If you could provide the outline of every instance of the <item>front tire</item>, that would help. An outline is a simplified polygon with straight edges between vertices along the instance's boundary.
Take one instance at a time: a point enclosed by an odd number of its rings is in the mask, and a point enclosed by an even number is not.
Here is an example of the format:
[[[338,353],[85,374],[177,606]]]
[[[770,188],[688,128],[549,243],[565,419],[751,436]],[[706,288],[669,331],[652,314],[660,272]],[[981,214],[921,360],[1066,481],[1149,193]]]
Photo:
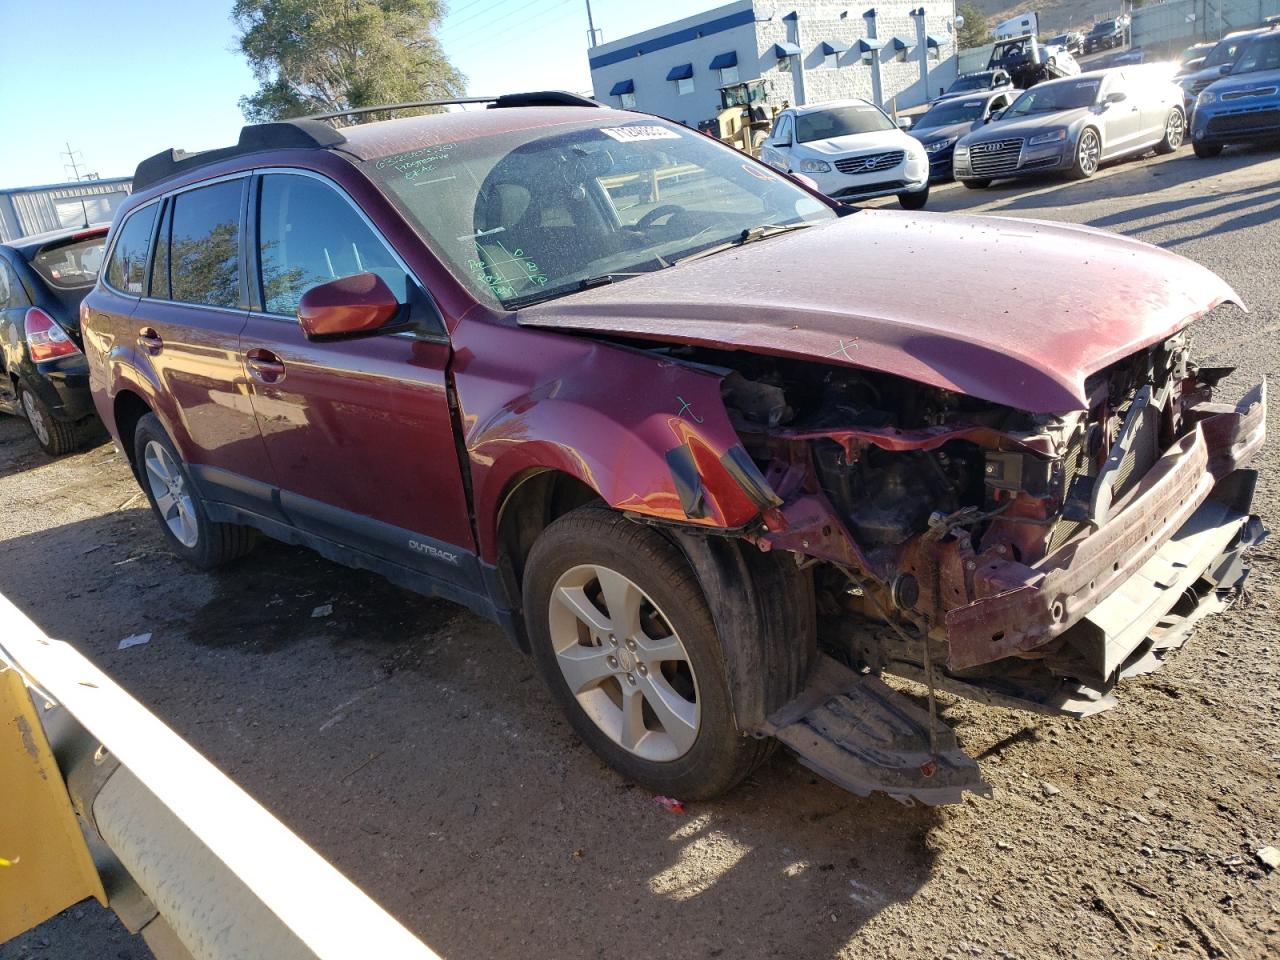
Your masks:
[[[961,180],[962,184],[968,189],[979,190],[989,188],[992,182],[990,179],[975,178],[977,179],[965,179]]]
[[[1186,125],[1183,111],[1176,107],[1171,110],[1166,122],[1164,138],[1155,148],[1156,154],[1166,155],[1176,152],[1184,143]]]
[[[924,190],[916,192],[904,192],[897,195],[901,208],[908,210],[923,210],[929,200],[930,189],[927,184]]]
[[[1201,159],[1209,159],[1217,157],[1223,152],[1224,144],[1208,141],[1193,141],[1193,149],[1196,156]]]
[[[249,527],[211,521],[199,492],[191,478],[190,471],[154,412],[140,418],[134,437],[135,471],[171,548],[179,556],[200,569],[213,569],[248,553],[256,543],[256,531]]]
[[[20,403],[24,414],[35,438],[43,451],[51,456],[62,456],[72,452],[78,447],[79,440],[75,425],[56,419],[42,400],[34,392],[20,387]]]
[[[1074,165],[1068,173],[1070,179],[1081,180],[1090,178],[1096,173],[1100,163],[1102,147],[1101,137],[1094,128],[1086,127],[1082,132],[1076,148],[1076,155]]]
[[[594,504],[576,509],[552,523],[535,542],[526,565],[523,602],[533,656],[543,678],[581,739],[622,776],[654,792],[682,799],[703,799],[719,795],[736,785],[768,756],[771,743],[746,736],[735,723],[721,643],[697,578],[682,552],[655,530],[635,523],[606,507]]]

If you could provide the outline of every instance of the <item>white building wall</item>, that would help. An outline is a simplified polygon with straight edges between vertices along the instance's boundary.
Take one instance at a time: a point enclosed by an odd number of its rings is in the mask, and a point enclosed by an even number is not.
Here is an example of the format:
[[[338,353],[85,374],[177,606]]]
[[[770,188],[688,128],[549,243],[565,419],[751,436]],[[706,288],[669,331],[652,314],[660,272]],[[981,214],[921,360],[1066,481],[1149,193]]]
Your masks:
[[[956,78],[957,51],[951,26],[955,10],[954,2],[880,4],[872,9],[829,0],[794,0],[775,7],[762,0],[740,0],[729,5],[588,50],[595,98],[614,106],[621,105],[619,97],[608,95],[617,82],[630,79],[635,85],[636,108],[693,126],[718,114],[720,78],[707,67],[716,55],[733,50],[738,55],[740,81],[764,78],[768,100],[777,107],[859,96],[897,110],[919,105]],[[695,93],[678,96],[675,82],[665,80],[672,66],[685,63],[693,64]],[[828,66],[822,44],[832,40],[851,48],[837,56],[836,66]],[[780,43],[796,43],[802,54],[779,62],[773,46]],[[859,38],[884,39],[884,48],[864,54],[858,49]],[[929,57],[928,36],[941,40],[937,60]],[[910,48],[900,52],[891,41],[895,36],[906,40]],[[913,17],[910,12],[923,6],[925,17]],[[733,21],[731,29],[716,27]]]

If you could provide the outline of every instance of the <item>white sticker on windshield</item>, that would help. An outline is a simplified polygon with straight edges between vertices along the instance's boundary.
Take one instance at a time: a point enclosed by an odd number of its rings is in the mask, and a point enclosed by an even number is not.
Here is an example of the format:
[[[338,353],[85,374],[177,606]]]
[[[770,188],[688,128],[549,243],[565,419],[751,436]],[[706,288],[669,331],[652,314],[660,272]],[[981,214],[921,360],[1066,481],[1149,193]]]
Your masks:
[[[617,141],[625,143],[632,142],[653,140],[680,139],[680,134],[674,130],[663,126],[655,125],[631,125],[623,127],[602,128],[601,132]]]
[[[983,100],[977,100],[973,101],[964,101],[963,106],[967,108],[983,106]]]

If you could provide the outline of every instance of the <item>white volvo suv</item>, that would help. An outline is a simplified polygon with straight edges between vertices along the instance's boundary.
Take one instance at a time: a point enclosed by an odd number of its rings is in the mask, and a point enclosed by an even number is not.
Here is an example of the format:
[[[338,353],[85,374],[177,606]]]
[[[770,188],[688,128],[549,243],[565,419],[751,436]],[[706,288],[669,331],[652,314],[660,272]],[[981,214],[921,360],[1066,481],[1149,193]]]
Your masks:
[[[811,178],[822,192],[833,199],[849,201],[896,194],[903,208],[915,210],[925,207],[929,193],[929,159],[920,141],[903,132],[880,108],[868,102],[854,99],[790,108],[779,113],[768,140],[761,147],[761,159],[778,169]]]

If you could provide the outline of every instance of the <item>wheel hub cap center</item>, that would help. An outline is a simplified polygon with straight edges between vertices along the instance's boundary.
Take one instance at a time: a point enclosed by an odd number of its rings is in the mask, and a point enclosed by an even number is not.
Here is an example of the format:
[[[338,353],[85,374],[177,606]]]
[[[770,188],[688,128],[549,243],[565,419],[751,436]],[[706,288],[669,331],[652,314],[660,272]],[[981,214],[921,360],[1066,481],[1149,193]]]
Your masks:
[[[620,671],[626,673],[632,672],[636,666],[636,657],[624,647],[618,650],[617,655]]]

